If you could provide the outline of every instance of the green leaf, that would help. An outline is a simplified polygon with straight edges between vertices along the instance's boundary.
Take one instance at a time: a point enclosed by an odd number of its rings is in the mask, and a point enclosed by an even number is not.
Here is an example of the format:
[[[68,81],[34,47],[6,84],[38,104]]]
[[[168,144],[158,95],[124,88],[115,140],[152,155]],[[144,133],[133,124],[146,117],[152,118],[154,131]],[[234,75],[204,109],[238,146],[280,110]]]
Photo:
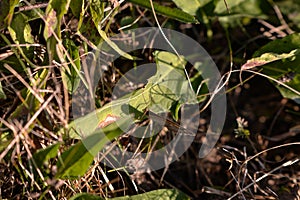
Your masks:
[[[165,15],[166,16],[177,20],[182,22],[189,23],[198,23],[198,22],[195,17],[191,15],[176,8],[173,8],[160,5],[158,3],[154,2],[153,3],[153,4],[155,11],[159,14]],[[151,5],[149,1],[141,0],[129,0],[127,1],[137,5],[148,9],[151,10]]]
[[[226,0],[225,4],[224,0],[172,0],[176,5],[184,11],[191,15],[196,16],[198,20],[204,23],[209,27],[209,22],[213,19],[217,17],[220,22],[223,26],[235,26],[241,23],[244,18],[264,18],[268,17],[264,13],[261,5],[265,3],[266,5],[266,0],[260,1],[262,0]],[[244,20],[245,22],[250,20]]]
[[[126,105],[126,98],[122,99],[119,99],[109,103],[93,112],[86,115],[82,117],[78,118],[71,122],[68,126],[68,136],[75,139],[80,139],[83,137],[89,136],[90,135],[98,128],[100,123],[105,122],[107,117],[116,117],[114,118],[124,117],[129,115],[129,113],[124,113],[123,109],[122,111],[122,106]],[[65,132],[62,129],[61,132]]]
[[[46,161],[57,156],[58,149],[61,143],[56,143],[49,146],[44,149],[39,149],[35,154],[34,152],[33,158],[37,166],[37,167],[41,167],[45,161]]]
[[[190,200],[190,197],[184,193],[178,190],[174,189],[158,189],[160,190],[156,190],[148,192],[141,194],[130,196],[119,197],[115,198],[108,198],[111,200],[141,200],[139,199],[148,200],[180,200]],[[69,199],[72,200],[102,200],[103,198],[90,194],[86,193],[82,193],[76,195]]]
[[[262,3],[263,4],[267,2],[264,0],[226,0],[227,6],[226,8],[226,6],[223,0],[219,0],[216,6],[214,11],[215,15],[217,15],[220,22],[223,26],[235,26],[241,23],[241,20],[245,18],[255,18],[266,19],[267,17],[264,13],[262,8],[261,7]],[[227,7],[230,11],[228,13]],[[246,20],[244,21],[248,21],[250,20]]]
[[[283,84],[285,84],[293,89],[298,92],[298,94],[283,86],[275,82],[273,82],[283,96],[294,100],[298,103],[300,103],[300,95],[299,97],[300,89],[300,33],[295,33],[284,38],[275,40],[262,47],[262,48],[255,52],[253,56],[254,58],[247,62],[244,67],[259,66],[261,65],[263,70],[262,73],[275,79]]]
[[[186,62],[182,57],[180,59],[177,55],[167,52],[161,51],[154,52],[156,62],[157,70],[156,74],[150,78],[149,77],[148,83],[142,91],[142,96],[137,93],[130,98],[130,105],[135,108],[140,112],[148,108],[155,113],[166,112],[170,111],[172,105],[178,101],[182,104],[185,103],[197,103],[194,101],[196,98],[193,92],[189,87],[188,82],[185,75],[184,70]],[[173,113],[174,117],[177,113]]]
[[[162,51],[156,51],[155,55],[157,70],[156,74],[150,78],[144,88],[137,90],[107,104],[101,108],[98,109],[94,112],[75,120],[69,124],[69,136],[73,138],[80,138],[80,135],[90,135],[108,116],[117,118],[126,116],[133,113],[136,119],[137,119],[148,109],[157,114],[163,112],[172,112],[173,116],[177,116],[178,109],[171,109],[174,104],[179,103],[179,106],[185,103],[193,104],[198,102],[194,92],[190,87],[185,75],[184,70],[186,61],[182,58],[179,58],[174,54]]]
[[[71,10],[73,14],[76,18],[80,18],[80,14],[81,16],[82,11],[84,11],[84,0],[71,0],[70,7]]]
[[[199,103],[195,101],[196,99],[195,94],[193,90],[190,86],[189,80],[186,76],[185,71],[185,66],[187,62],[183,56],[178,57],[178,56],[172,53],[164,51],[158,51],[154,52],[157,68],[157,72],[154,76],[149,79],[149,83],[156,84],[159,86],[163,86],[169,89],[173,94],[174,98],[182,104],[184,103],[189,104]],[[169,99],[171,96],[166,97]]]
[[[19,0],[2,0],[4,1],[0,1],[0,5],[1,9],[0,14],[0,30],[5,27],[10,25],[13,18],[15,8],[18,4],[19,2]]]
[[[0,82],[0,99],[6,99],[6,96],[3,90],[1,80]]]
[[[5,19],[7,16],[8,15],[10,6],[9,1],[5,0],[1,0],[3,1],[0,1],[0,9],[1,7],[0,12],[0,30],[1,30],[7,27],[7,23],[6,23]]]
[[[10,26],[8,28],[10,35],[15,43],[18,44],[24,44],[28,43],[30,44],[34,43],[34,39],[32,35],[31,34],[31,30],[32,32],[30,25],[28,24],[28,20],[27,16],[21,13],[15,15],[12,21]]]
[[[14,54],[13,56],[9,57],[2,62],[7,63],[8,63],[12,66],[17,70],[19,70],[20,66],[24,72],[25,67],[25,63],[24,63],[23,59],[29,64],[33,67],[33,63],[31,61],[34,57],[34,48],[29,46],[25,46],[27,44],[33,44],[34,42],[34,38],[32,34],[30,33],[32,32],[31,27],[28,22],[29,20],[27,16],[21,13],[17,13],[19,14],[15,14],[10,25],[9,27],[8,25],[8,30],[12,39],[15,44],[20,44],[25,45],[23,46],[16,46],[17,50],[13,50]],[[5,36],[2,36],[3,39],[6,40]],[[10,44],[10,41],[5,41],[9,44]]]
[[[55,10],[57,18],[58,22],[59,21],[63,18],[64,14],[66,14],[68,10],[71,0],[50,0],[50,2],[48,4],[47,10],[48,9],[52,10],[51,9]],[[52,6],[49,6],[50,5]]]
[[[212,1],[213,0],[172,0],[176,5],[178,7],[184,11],[185,12],[191,15],[195,16],[199,8],[202,7],[208,3]]]
[[[158,189],[160,190],[156,190],[132,196],[128,196],[122,197],[113,198],[110,200],[141,200],[139,199],[148,200],[180,200],[189,200],[191,199],[189,196],[182,192],[178,190],[174,189]]]
[[[222,15],[233,15],[238,14],[246,16],[248,15],[251,16],[259,16],[263,13],[260,7],[260,6],[262,2],[261,0],[226,0],[226,5],[225,2],[223,0],[219,0],[217,4],[216,3],[215,11],[214,11],[217,15],[221,16]],[[228,11],[229,8],[229,13]]]
[[[128,116],[119,120],[118,119],[118,123],[113,123],[107,126],[102,129],[98,128],[90,135],[80,141],[76,144],[70,147],[67,151],[63,152],[57,164],[58,171],[56,175],[57,178],[77,178],[83,175],[88,169],[93,160],[94,156],[96,156],[99,151],[102,150],[105,145],[113,139],[119,136],[123,133],[123,128],[128,126],[129,120]]]
[[[93,21],[98,30],[102,29],[101,28],[100,25],[102,18],[103,20],[104,12],[104,5],[102,1],[97,1],[89,0],[90,6],[90,10],[92,18]]]
[[[70,7],[71,10],[74,16],[78,19],[79,19],[77,27],[77,32],[80,29],[83,21],[85,10],[85,1],[83,0],[71,0]]]
[[[6,149],[9,144],[10,144],[14,137],[12,134],[13,133],[7,132],[2,132],[0,135],[0,152],[1,152],[5,149]],[[2,128],[2,125],[4,124],[0,123],[0,127]]]
[[[104,200],[104,199],[98,196],[87,193],[82,193],[78,194],[70,198],[69,200]]]
[[[69,93],[71,94],[76,91],[80,82],[79,72],[81,68],[80,58],[79,51],[79,47],[75,45],[75,43],[71,40],[67,38],[67,39],[64,40],[64,45],[66,48],[69,55],[72,60],[73,64],[69,61],[70,64],[66,66],[61,70],[63,83],[66,88],[67,88]],[[66,60],[68,59],[66,58],[65,58]]]
[[[231,12],[232,9],[238,8],[240,7],[242,3],[249,1],[250,0],[226,0],[226,5],[225,2],[223,0],[219,0],[217,4],[216,3],[215,13],[222,14],[227,14],[225,15],[229,14],[228,11],[229,8]],[[226,6],[227,3],[227,8]]]
[[[57,178],[76,179],[83,175],[87,170],[92,162],[94,157],[86,148],[83,142],[81,141],[74,145],[62,154],[59,161],[57,165],[58,171],[56,175]],[[96,135],[91,135],[90,138],[95,136]],[[99,138],[94,138],[97,139]]]

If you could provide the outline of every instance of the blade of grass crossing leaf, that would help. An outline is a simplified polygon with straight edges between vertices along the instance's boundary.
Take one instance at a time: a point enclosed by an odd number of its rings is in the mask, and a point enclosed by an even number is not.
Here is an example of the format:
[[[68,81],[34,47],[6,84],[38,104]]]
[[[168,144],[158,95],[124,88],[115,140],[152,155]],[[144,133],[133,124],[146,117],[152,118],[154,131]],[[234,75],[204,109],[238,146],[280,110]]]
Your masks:
[[[118,53],[122,56],[130,60],[133,60],[133,57],[127,53],[123,51],[113,42],[107,37],[106,33],[102,30],[98,30],[98,31],[100,35],[108,45],[112,48]]]

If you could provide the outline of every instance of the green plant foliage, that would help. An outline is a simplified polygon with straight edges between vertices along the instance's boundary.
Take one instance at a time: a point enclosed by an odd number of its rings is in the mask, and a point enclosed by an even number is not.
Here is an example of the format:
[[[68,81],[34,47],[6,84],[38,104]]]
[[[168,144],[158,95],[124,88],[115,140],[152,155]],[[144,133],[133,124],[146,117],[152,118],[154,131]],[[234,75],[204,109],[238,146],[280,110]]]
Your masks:
[[[43,163],[52,158],[55,158],[57,156],[58,150],[61,144],[62,143],[56,143],[48,146],[44,149],[40,149],[36,152],[34,153],[33,158],[37,166],[38,167],[40,168],[43,164]]]
[[[27,16],[21,13],[15,15],[10,26],[9,25],[8,29],[13,40],[16,44],[24,44],[28,43],[30,44],[34,43],[34,40],[32,35],[31,34],[31,28],[29,24],[28,25],[28,20]]]
[[[8,26],[8,30],[12,39],[15,44],[23,44],[21,45],[28,44],[33,44],[34,42],[34,38],[31,33],[32,31],[30,26],[28,22],[29,18],[25,15],[21,13],[17,13],[19,14],[15,14],[11,22],[10,26]],[[17,47],[17,48],[20,53],[27,61],[32,59],[34,55],[33,48],[31,47]],[[17,55],[14,55],[2,62],[10,63],[10,64],[18,69],[20,64],[22,65],[21,62],[22,62]]]
[[[55,58],[57,49],[56,45],[58,42],[57,40],[61,39],[61,23],[63,16],[67,13],[69,6],[71,0],[62,0],[64,1],[56,0],[50,0],[46,9],[46,16],[45,21],[46,25],[44,29],[44,37],[47,42],[47,47],[49,59],[50,63]],[[56,36],[53,35],[55,34]]]
[[[158,189],[160,190],[156,190],[141,194],[132,196],[127,196],[114,198],[111,200],[141,200],[139,199],[148,200],[179,200],[177,199],[184,200],[190,200],[190,197],[189,197],[184,193],[178,190],[174,189]]]
[[[75,17],[79,19],[81,16],[82,18],[82,12],[84,12],[84,7],[85,3],[84,5],[85,1],[83,0],[71,0],[70,7],[71,10],[74,16]]]
[[[258,60],[261,64],[256,66],[259,66],[263,64],[262,69],[263,69],[262,73],[276,79],[282,83],[287,85],[300,93],[300,34],[296,33],[285,37],[282,39],[278,39],[271,42],[261,48],[253,54],[254,59],[252,59],[245,64],[250,63]],[[298,103],[300,103],[300,96],[294,92],[274,82],[274,84],[279,90],[284,97],[289,98],[294,100]]]
[[[80,82],[79,72],[81,68],[80,58],[79,51],[79,47],[75,45],[73,41],[69,39],[65,39],[64,42],[65,43],[64,45],[67,50],[71,59],[70,62],[72,63],[66,66],[61,70],[62,74],[62,78],[64,85],[68,90],[69,93],[71,94],[77,89]]]
[[[87,150],[82,141],[80,141],[67,150],[63,152],[62,156],[58,158],[60,159],[57,165],[58,169],[58,173],[56,175],[57,178],[74,179],[78,178],[84,174],[89,167],[93,160],[94,156],[90,154],[91,153]],[[92,137],[96,135],[93,135],[89,137]]]
[[[151,2],[147,0],[60,0],[36,1],[0,0],[0,98],[1,102],[0,143],[0,183],[1,199],[40,198],[58,198],[74,196],[70,200],[90,199],[101,200],[111,195],[134,194],[143,188],[143,183],[150,177],[136,177],[139,184],[132,187],[130,174],[118,173],[117,169],[107,177],[96,170],[89,170],[99,152],[105,152],[114,158],[111,151],[106,148],[113,141],[123,149],[135,151],[132,160],[135,165],[140,153],[147,153],[146,162],[156,158],[151,152],[161,149],[173,153],[166,145],[175,135],[175,129],[181,128],[171,121],[165,125],[168,129],[151,138],[144,137],[139,139],[120,137],[124,132],[135,131],[136,126],[148,123],[146,113],[157,114],[164,112],[172,115],[174,120],[179,121],[180,110],[184,104],[198,104],[209,96],[218,98],[216,94],[209,93],[207,84],[210,80],[203,80],[202,76],[210,66],[205,58],[191,66],[188,58],[164,51],[155,51],[153,56],[148,54],[153,49],[139,49],[130,55],[124,47],[108,36],[119,32],[125,36],[123,30],[141,27],[154,23]],[[246,55],[262,42],[267,41],[259,31],[277,36],[298,32],[300,28],[300,0],[173,0],[163,1],[153,0],[154,12],[160,15],[159,22],[162,26],[179,31],[204,43],[218,63],[222,63],[222,73],[230,92],[239,86],[229,71],[229,64],[241,60],[243,49]],[[300,104],[300,34],[296,33],[281,39],[277,39],[257,50],[249,60],[242,66],[241,71],[258,67],[260,71],[251,72],[269,78],[274,86],[278,88],[283,97],[291,99]],[[97,106],[105,105],[86,116],[73,120],[67,127],[61,128],[77,113],[72,108],[75,96],[69,95],[61,88],[62,84],[70,94],[74,93],[82,80],[87,88],[89,79],[85,79],[81,73],[81,64],[94,49],[94,58],[99,58],[99,54],[104,55],[108,64],[112,61],[108,50],[113,50],[124,57],[114,61],[112,68],[105,68],[96,61],[95,66],[104,70],[103,83],[96,85],[97,97]],[[270,140],[276,142],[296,136],[299,132],[299,126],[289,128],[290,124],[299,123],[293,117],[299,117],[298,106],[290,106],[276,118],[279,122],[267,128],[263,120],[269,121],[273,114],[266,108],[245,117],[252,123],[260,119],[259,129],[268,130],[267,137],[262,137],[262,141]],[[127,70],[136,70],[137,66],[149,60],[156,62],[156,73],[149,78],[149,73],[145,73],[148,79],[143,76],[137,77],[145,84],[134,91],[129,87],[127,94],[107,104],[113,91],[112,85],[121,79],[129,80]],[[191,199],[187,195],[176,189],[161,189],[137,195],[112,198],[112,200],[165,199]],[[252,141],[251,132],[253,127],[248,127],[246,119],[238,117],[234,132],[236,137],[246,138],[252,146],[257,146],[256,141]],[[193,152],[200,146],[195,142],[209,142],[210,138],[202,139],[202,131],[211,130],[208,119],[211,114],[208,108],[200,122],[197,137],[189,152]],[[225,198],[227,192],[237,197],[235,182],[226,185],[234,190],[225,192],[218,190],[214,191]],[[263,154],[258,152],[257,159],[273,158],[279,152],[267,151]],[[255,97],[254,101],[242,98],[247,103],[246,108],[261,108]],[[231,137],[230,132],[235,127],[224,128],[223,142],[227,143]],[[256,196],[255,192],[244,187],[240,197]],[[235,113],[243,113],[245,107],[241,104],[232,105]],[[273,136],[273,132],[277,127],[290,129],[285,133]],[[113,184],[114,190],[108,190],[109,184],[94,184],[104,177],[105,181]],[[91,178],[80,180],[81,190],[71,188],[78,183],[78,178],[85,175]],[[213,191],[216,184],[200,193],[200,198]],[[232,96],[235,103],[242,93],[237,89]],[[274,175],[278,167],[269,162],[268,167]],[[298,158],[285,163],[281,167],[296,164]],[[156,123],[149,122],[149,131],[156,130]],[[270,194],[267,190],[264,195],[277,197],[275,188]],[[79,191],[88,191],[96,193],[102,197],[87,193],[75,194]],[[240,161],[227,159],[234,168]],[[141,34],[133,37],[131,41],[134,46],[137,42],[136,38],[145,35]],[[190,156],[183,156],[178,159],[189,162]],[[254,166],[258,163],[250,157],[248,162]],[[64,187],[54,187],[55,182],[64,183]],[[186,23],[205,23],[206,29],[201,26]],[[255,87],[261,83],[255,83],[250,89],[256,92]],[[181,38],[175,38],[179,41],[174,46],[181,46]],[[250,169],[246,182],[253,176]],[[253,19],[266,19],[262,24]],[[211,99],[202,108],[210,107]],[[35,150],[40,142],[44,148]],[[220,23],[227,32],[220,31]],[[127,84],[124,85],[122,92],[126,92]],[[258,164],[257,171],[264,172]],[[140,10],[135,7],[140,6],[147,10]],[[219,173],[207,173],[216,177]],[[292,186],[283,189],[292,191]],[[191,78],[187,78],[186,67]],[[222,183],[231,178],[226,176]],[[212,36],[212,30],[219,32]],[[259,98],[265,100],[265,93]],[[198,191],[201,184],[193,189]],[[87,71],[90,65],[87,58]],[[176,185],[177,179],[170,184]],[[200,55],[188,55],[192,58]],[[175,168],[184,166],[175,164]],[[228,48],[224,46],[227,39]],[[208,41],[216,42],[215,46]],[[178,171],[182,176],[186,173]],[[160,181],[164,181],[164,173]],[[152,43],[152,37],[147,41]],[[201,180],[207,177],[199,176]],[[168,168],[166,163],[165,173]],[[188,128],[184,132],[189,133]],[[276,180],[272,186],[276,186]]]
[[[120,117],[124,117],[128,115],[130,113],[126,113],[122,110],[122,106],[127,105],[127,96],[124,97],[109,103],[93,112],[89,114],[74,120],[68,126],[68,137],[74,138],[77,139],[82,139],[83,136],[88,136],[92,134],[97,128],[101,122],[105,121],[105,119],[109,116]],[[61,132],[63,133],[64,131],[62,128]]]
[[[19,0],[2,0],[4,1],[0,1],[0,30],[4,29],[5,28],[10,25],[14,14],[14,10],[17,5],[19,2]]]
[[[229,25],[232,26],[238,25],[243,19],[247,18],[251,19],[252,18],[257,18],[264,19],[268,17],[264,14],[263,8],[260,6],[266,2],[263,0],[226,0],[227,8],[223,0],[220,0],[216,5],[214,12],[218,17],[219,21],[225,26]],[[229,10],[226,9],[228,8]]]
[[[256,57],[249,60],[242,66],[242,70],[244,69],[248,69],[259,66],[265,65],[272,62],[280,60],[284,60],[289,58],[293,59],[294,58],[300,54],[300,49],[295,49],[288,53],[284,53],[280,54],[270,52],[262,54],[260,57]]]
[[[70,198],[69,200],[104,200],[104,199],[98,196],[87,193],[82,193],[78,194]]]
[[[72,146],[67,150],[63,152],[59,158],[59,162],[57,164],[58,171],[56,175],[57,178],[67,178],[71,179],[75,178],[75,179],[82,175],[86,172],[93,160],[94,156],[96,156],[99,151],[101,151],[104,146],[113,139],[121,135],[123,132],[122,128],[128,125],[129,117],[124,117],[126,118],[119,119],[117,123],[113,123],[107,126],[102,129],[99,128],[93,132],[93,133]]]
[[[174,19],[187,23],[198,23],[194,16],[192,16],[189,12],[189,14],[178,9],[169,7],[163,6],[155,2],[153,2],[153,4],[155,11],[159,14],[161,14]],[[150,10],[152,9],[149,1],[141,0],[128,0],[128,2],[130,2],[139,6],[141,6],[146,8]]]
[[[265,1],[257,0],[225,0],[227,1],[221,0],[192,0],[194,1],[186,0],[173,0],[174,3],[181,9],[191,15],[196,16],[198,20],[208,25],[209,21],[213,19],[218,19],[222,25],[226,26],[231,25],[229,26],[234,26],[238,25],[243,18],[266,18],[266,17],[261,6]]]
[[[98,33],[101,37],[108,45],[122,56],[130,60],[133,60],[133,57],[127,53],[123,51],[113,42],[108,38],[106,32],[102,30],[101,23],[102,18],[103,20],[104,12],[104,7],[103,2],[99,1],[94,1],[90,0],[90,6],[91,18],[93,22],[94,26],[98,32]],[[82,33],[88,31],[88,32],[93,31],[90,29],[95,29],[88,23],[84,25],[82,27],[80,23],[78,28]],[[97,37],[96,39],[95,36],[91,35],[92,38],[90,38],[94,43],[96,42],[95,46],[97,46],[100,41]]]
[[[184,11],[185,12],[190,14],[194,16],[196,16],[197,12],[199,8],[204,6],[213,0],[173,0],[173,1],[176,5],[178,7]]]
[[[103,9],[104,11],[104,7],[103,2],[99,1],[97,1],[89,0],[90,5],[89,9],[90,7],[90,11],[91,13],[92,19],[95,25],[98,30],[101,30],[100,24],[102,19],[103,19],[104,14]]]
[[[161,51],[154,52],[156,62],[157,70],[155,75],[148,79],[148,83],[145,88],[134,94],[130,101],[130,105],[138,110],[138,111],[142,112],[148,107],[152,112],[157,113],[164,112],[168,112],[174,103],[178,101],[182,104],[185,103],[198,103],[194,101],[196,98],[192,90],[189,86],[189,84],[184,72],[186,61],[182,57],[180,58],[174,54],[167,52]],[[172,113],[173,115],[177,115],[176,113]],[[142,98],[139,96],[142,95]]]
[[[77,31],[79,31],[83,22],[85,10],[85,1],[83,0],[72,0],[70,4],[70,8],[75,18],[79,19],[77,27]]]
[[[1,6],[0,15],[0,30],[4,29],[5,27],[6,29],[7,24],[5,23],[5,19],[7,16],[9,12],[9,1],[0,1],[0,8]]]
[[[83,132],[85,136],[90,134],[95,130],[99,123],[105,120],[107,116],[122,117],[133,113],[136,119],[137,119],[148,109],[155,113],[166,112],[171,112],[175,119],[178,114],[178,110],[182,104],[187,103],[193,104],[198,102],[194,92],[191,88],[184,72],[184,67],[186,62],[183,58],[179,58],[175,55],[171,53],[162,51],[156,51],[155,55],[157,70],[155,75],[148,79],[148,82],[145,87],[135,91],[109,103],[102,107],[96,110],[96,114],[92,113],[83,117],[77,119],[69,124],[69,136],[73,138],[80,138],[80,134],[76,132]],[[172,109],[173,104],[178,104],[177,110]]]
[[[130,196],[119,197],[115,198],[108,198],[111,200],[141,200],[139,199],[148,200],[190,200],[190,197],[189,197],[184,193],[178,190],[174,189],[158,189],[160,190],[156,190],[148,192],[141,194]],[[103,198],[90,194],[86,193],[82,193],[72,197],[70,200],[90,200],[88,199],[95,200],[102,200]]]
[[[36,12],[42,12],[40,11],[32,12],[27,12],[17,12],[12,15],[9,23],[6,28],[7,28],[10,37],[4,34],[1,34],[1,47],[4,47],[6,45],[12,45],[17,44],[23,46],[16,46],[16,48],[12,48],[7,54],[7,56],[3,56],[0,60],[0,67],[3,68],[3,64],[6,63],[13,67],[18,73],[24,71],[25,64],[24,60],[34,68],[34,64],[31,62],[34,58],[34,49],[31,44],[35,43],[34,38],[36,36],[32,35],[33,31],[29,23],[29,22],[34,20],[38,18]],[[5,68],[4,71],[8,71]]]
[[[2,134],[1,132],[0,139],[0,152],[4,150],[9,145],[13,138],[12,134],[8,132],[3,132]],[[2,123],[0,123],[0,128],[2,128]]]

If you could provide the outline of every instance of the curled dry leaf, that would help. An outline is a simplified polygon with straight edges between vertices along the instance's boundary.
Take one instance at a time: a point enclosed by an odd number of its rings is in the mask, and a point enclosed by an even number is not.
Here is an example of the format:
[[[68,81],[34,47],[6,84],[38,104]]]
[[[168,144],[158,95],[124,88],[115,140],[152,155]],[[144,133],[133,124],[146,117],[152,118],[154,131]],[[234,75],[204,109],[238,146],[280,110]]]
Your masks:
[[[241,67],[241,70],[245,70],[250,69],[255,67],[264,65],[275,61],[280,60],[291,58],[295,56],[300,54],[300,49],[295,49],[287,53],[278,54],[276,53],[265,53],[260,56],[261,57],[256,57],[249,60]]]
[[[248,60],[241,68],[241,70],[245,70],[250,69],[255,67],[265,65],[263,64],[269,63],[265,61],[261,61],[252,59],[250,60]]]

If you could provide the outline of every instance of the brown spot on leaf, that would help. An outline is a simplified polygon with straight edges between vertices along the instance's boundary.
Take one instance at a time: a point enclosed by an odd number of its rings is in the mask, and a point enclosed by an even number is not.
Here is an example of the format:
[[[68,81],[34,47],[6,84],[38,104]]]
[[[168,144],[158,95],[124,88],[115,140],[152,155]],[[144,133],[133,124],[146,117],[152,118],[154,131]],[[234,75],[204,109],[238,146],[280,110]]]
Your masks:
[[[98,128],[103,128],[118,120],[120,118],[117,116],[113,116],[115,115],[108,114],[104,120],[100,121],[99,126],[98,124]]]

